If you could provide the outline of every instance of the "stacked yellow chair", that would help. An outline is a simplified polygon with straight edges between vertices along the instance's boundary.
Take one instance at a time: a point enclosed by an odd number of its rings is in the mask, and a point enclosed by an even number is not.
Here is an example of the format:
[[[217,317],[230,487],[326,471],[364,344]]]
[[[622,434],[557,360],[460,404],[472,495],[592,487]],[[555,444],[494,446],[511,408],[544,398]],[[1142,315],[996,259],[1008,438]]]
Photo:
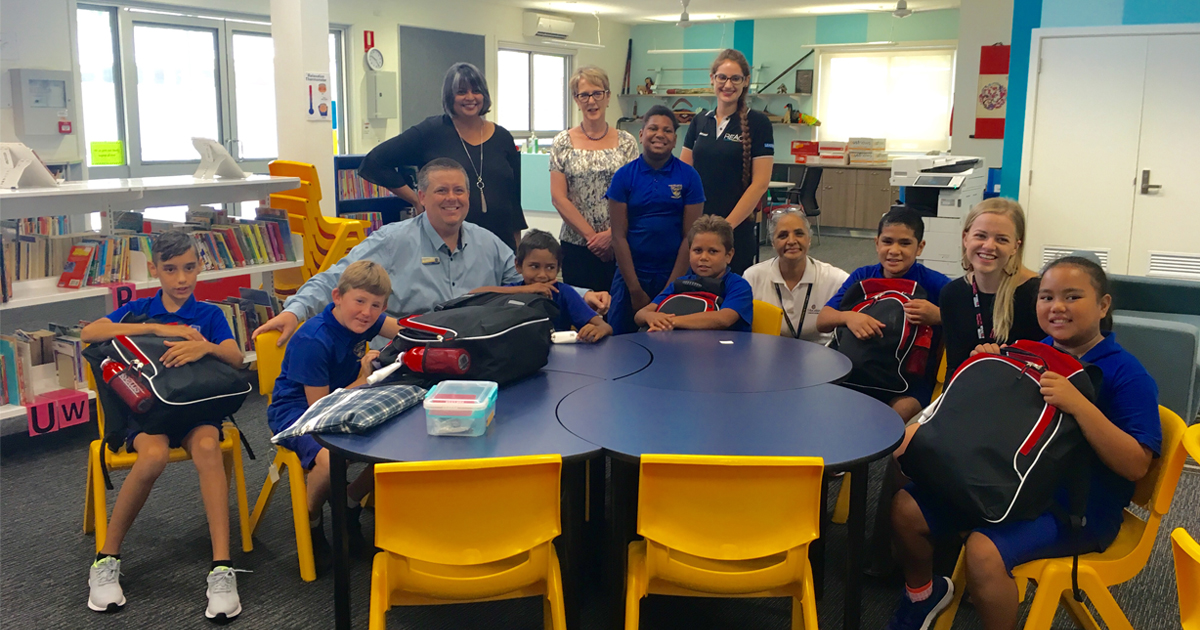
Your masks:
[[[275,292],[281,296],[291,295],[312,276],[326,270],[339,260],[352,248],[366,238],[366,229],[370,226],[365,222],[322,215],[319,204],[322,194],[316,168],[310,164],[281,160],[275,160],[268,165],[271,176],[286,177],[297,177],[302,181],[298,188],[270,195],[271,207],[286,210],[289,218],[289,227],[293,233],[302,235],[304,263],[300,268],[274,272]]]
[[[823,460],[816,457],[737,457],[645,454],[641,457],[637,531],[645,540],[630,543],[626,598],[626,630],[639,628],[640,600],[649,594],[713,597],[792,597],[792,630],[816,630],[817,619],[812,572],[808,559],[808,545],[818,537]]]
[[[1200,630],[1200,545],[1182,528],[1176,528],[1171,535],[1178,590],[1181,624],[1183,630]],[[1184,448],[1195,461],[1200,462],[1200,424],[1194,424],[1185,433],[1183,439]]]
[[[556,454],[520,457],[381,464],[375,466],[375,493],[376,544],[382,551],[375,555],[372,572],[369,629],[385,630],[387,610],[396,605],[425,605],[483,601],[542,595],[546,629],[562,630],[566,628],[560,567],[552,541],[560,532],[560,491],[561,457]]]
[[[1137,484],[1132,502],[1148,512],[1148,518],[1144,520],[1127,509],[1117,538],[1105,551],[1079,556],[1078,584],[1111,630],[1133,630],[1108,588],[1134,578],[1148,562],[1162,517],[1168,512],[1187,455],[1181,443],[1186,426],[1176,414],[1160,406],[1163,439],[1161,456],[1153,461],[1148,472]],[[1038,585],[1024,628],[1028,630],[1048,630],[1061,602],[1079,626],[1090,629],[1100,627],[1087,608],[1074,600],[1071,589],[1072,557],[1034,560],[1013,568],[1020,599],[1024,599],[1027,581],[1032,580]],[[938,618],[934,630],[950,630],[965,587],[966,575],[964,555],[960,555],[953,577],[955,592],[951,604]]]
[[[96,400],[97,422],[100,438],[91,443],[89,452],[83,529],[85,534],[95,533],[95,545],[98,552],[103,548],[107,531],[107,509],[106,488],[101,463],[101,457],[107,470],[126,470],[131,468],[137,460],[137,454],[128,452],[123,445],[116,453],[104,447],[105,421],[103,406]],[[223,456],[226,478],[235,481],[239,523],[242,539],[242,548],[245,553],[253,550],[239,431],[233,423],[225,422],[222,428],[223,439],[220,445]],[[190,460],[188,452],[182,448],[174,448],[169,451],[169,463]],[[87,383],[91,390],[99,391],[89,364],[86,368]]]
[[[249,519],[249,535],[253,535],[258,527],[275,491],[281,469],[287,470],[299,565],[302,580],[309,582],[316,580],[316,574],[308,512],[305,472],[297,455],[291,450],[281,446],[275,446],[276,453],[271,464],[271,472],[257,498],[254,510]],[[258,358],[258,375],[261,395],[267,396],[269,403],[275,380],[280,376],[285,348],[276,346],[280,335],[277,330],[261,334],[254,339]]]
[[[753,300],[753,319],[751,329],[752,333],[758,333],[778,336],[780,334],[783,317],[783,310],[771,304],[757,300]]]

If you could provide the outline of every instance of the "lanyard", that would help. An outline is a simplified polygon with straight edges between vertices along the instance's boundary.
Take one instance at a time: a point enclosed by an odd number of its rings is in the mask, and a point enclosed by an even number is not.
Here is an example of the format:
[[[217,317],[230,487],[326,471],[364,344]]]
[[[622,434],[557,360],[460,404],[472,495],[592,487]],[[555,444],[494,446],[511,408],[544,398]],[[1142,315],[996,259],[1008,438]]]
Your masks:
[[[812,284],[809,284],[807,289],[803,307],[800,312],[798,327],[794,327],[787,310],[782,308],[783,304],[782,294],[777,283],[774,287],[782,309],[785,320],[792,337],[799,340],[806,316],[812,289]]]
[[[972,273],[971,285],[973,297],[973,303],[976,315],[977,335],[980,342],[986,342],[989,338],[985,337],[982,311],[976,282]],[[991,339],[995,333],[993,327]]]

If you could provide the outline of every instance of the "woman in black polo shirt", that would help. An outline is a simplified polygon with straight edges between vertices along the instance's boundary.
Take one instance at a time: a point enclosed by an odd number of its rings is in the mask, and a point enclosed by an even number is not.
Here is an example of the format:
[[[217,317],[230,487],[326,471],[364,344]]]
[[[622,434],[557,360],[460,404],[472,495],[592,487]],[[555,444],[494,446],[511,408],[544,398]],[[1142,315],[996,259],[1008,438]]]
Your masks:
[[[364,158],[358,172],[363,179],[388,189],[420,210],[416,195],[406,177],[396,169],[403,166],[419,168],[436,158],[450,158],[459,163],[468,175],[470,208],[466,220],[490,231],[508,246],[515,249],[522,230],[526,227],[521,201],[521,156],[509,131],[483,118],[492,103],[485,79],[476,67],[468,63],[456,63],[445,74],[442,97],[444,114],[430,117],[374,148]]]
[[[750,67],[744,55],[736,50],[727,49],[719,53],[711,68],[711,80],[718,104],[714,111],[695,117],[689,127],[680,158],[697,169],[703,183],[706,200],[704,212],[725,217],[734,228],[735,250],[730,268],[740,276],[753,262],[757,247],[752,216],[753,211],[767,190],[774,161],[773,127],[764,113],[748,108],[746,103],[750,77]]]

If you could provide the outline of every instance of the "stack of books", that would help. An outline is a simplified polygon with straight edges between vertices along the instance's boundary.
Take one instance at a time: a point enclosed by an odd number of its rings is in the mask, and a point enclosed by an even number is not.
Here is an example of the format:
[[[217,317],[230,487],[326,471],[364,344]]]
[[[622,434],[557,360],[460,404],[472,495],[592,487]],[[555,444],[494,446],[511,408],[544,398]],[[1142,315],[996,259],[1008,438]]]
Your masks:
[[[34,368],[41,366],[55,366],[52,372],[57,374],[59,388],[76,389],[83,386],[87,376],[84,371],[83,344],[79,337],[84,322],[76,326],[64,326],[52,323],[45,329],[28,332],[18,329],[11,335],[0,335],[0,404],[23,405],[32,404],[38,392],[34,386]],[[40,385],[45,390],[45,382]]]
[[[240,348],[244,353],[255,350],[251,335],[257,327],[276,315],[281,309],[277,299],[262,290],[241,288],[239,297],[229,297],[222,300],[208,300],[207,302],[216,306],[222,311]]]
[[[381,212],[355,212],[340,214],[341,218],[344,218],[363,221],[368,223],[369,227],[365,229],[367,236],[383,226],[383,217]]]
[[[389,190],[371,183],[364,180],[351,168],[337,171],[337,181],[339,193],[339,199],[362,199],[388,197],[394,196]]]

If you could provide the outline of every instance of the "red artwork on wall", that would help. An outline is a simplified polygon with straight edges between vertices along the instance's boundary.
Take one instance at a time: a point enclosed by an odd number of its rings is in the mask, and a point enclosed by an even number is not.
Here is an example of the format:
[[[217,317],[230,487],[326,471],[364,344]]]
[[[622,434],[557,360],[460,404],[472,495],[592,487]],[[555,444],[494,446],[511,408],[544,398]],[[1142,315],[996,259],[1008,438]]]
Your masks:
[[[974,137],[978,139],[1002,139],[1004,135],[1005,118],[1007,107],[1010,46],[1004,45],[983,46],[981,50],[979,80],[976,103],[976,117]]]

